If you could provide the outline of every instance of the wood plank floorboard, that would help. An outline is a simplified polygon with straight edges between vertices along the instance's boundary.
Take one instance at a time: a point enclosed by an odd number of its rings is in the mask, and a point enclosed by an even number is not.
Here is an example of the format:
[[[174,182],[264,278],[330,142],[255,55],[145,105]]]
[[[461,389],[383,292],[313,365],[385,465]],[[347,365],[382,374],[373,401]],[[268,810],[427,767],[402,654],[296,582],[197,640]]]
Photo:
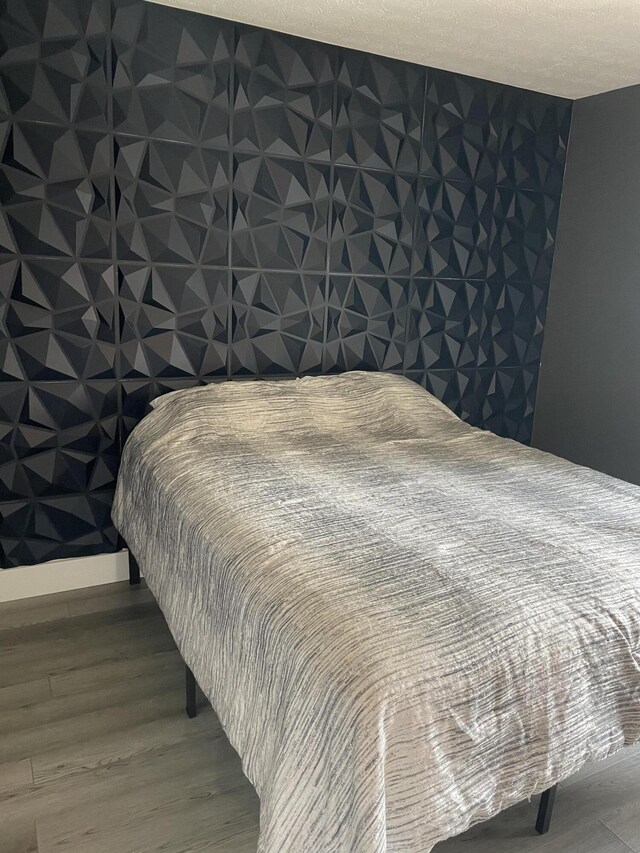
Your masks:
[[[0,605],[0,853],[256,853],[259,811],[256,793],[243,775],[238,756],[228,742],[213,711],[201,701],[199,716],[193,721],[185,716],[183,665],[162,616],[147,588],[115,584]],[[640,853],[640,749],[625,750],[605,762],[589,765],[561,785],[550,833],[542,838],[533,831],[537,802],[523,802],[435,848],[440,853]]]
[[[3,853],[39,853],[35,822],[32,818],[24,821],[9,820],[2,825],[0,830],[1,834],[0,848]]]

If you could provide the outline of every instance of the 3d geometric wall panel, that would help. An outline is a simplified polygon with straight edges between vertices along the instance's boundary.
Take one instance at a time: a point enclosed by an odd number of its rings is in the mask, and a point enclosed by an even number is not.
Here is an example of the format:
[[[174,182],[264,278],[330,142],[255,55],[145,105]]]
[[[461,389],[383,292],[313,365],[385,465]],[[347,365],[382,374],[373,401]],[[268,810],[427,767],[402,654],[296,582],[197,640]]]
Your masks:
[[[526,443],[531,441],[538,377],[538,365],[519,368],[500,368],[478,371],[477,380],[476,397],[478,401],[478,411],[474,418],[474,425],[490,430],[504,436]]]
[[[327,327],[325,355],[323,366],[325,373],[348,370],[402,370],[406,336],[409,287],[409,279],[386,279],[333,275],[329,280]]]
[[[226,372],[228,328],[228,276],[226,271],[217,268],[121,265],[119,269],[119,285],[121,321],[120,347],[121,361],[122,378],[178,376],[206,377]]]
[[[415,279],[411,289],[411,293],[405,363],[405,370],[428,370],[471,367],[476,367],[477,361],[483,303],[484,284],[480,282],[449,279],[438,280],[430,279]]]
[[[112,224],[110,203],[111,157],[109,136],[97,132],[81,130],[71,127],[17,121],[5,125],[0,143],[0,199],[12,243],[18,253],[57,256],[75,256],[89,258],[110,258]]]
[[[527,444],[531,441],[538,376],[538,368],[518,368],[488,369],[458,369],[406,372],[407,376],[420,384],[441,400],[460,417],[472,425]]]
[[[228,230],[228,194],[229,190],[228,157],[213,150],[158,140],[116,135],[115,140],[115,182],[117,202],[115,212],[118,238],[117,251],[120,259],[141,260],[193,264],[224,264],[227,258]]]
[[[234,150],[271,155],[302,157],[329,162],[331,154],[337,48],[317,44],[312,51],[305,40],[248,27],[239,27],[235,55],[235,85],[233,105]]]
[[[114,380],[72,385],[65,382],[25,383],[0,382],[0,429],[2,433],[2,444],[0,448],[0,501],[7,501],[17,497],[26,498],[109,488],[114,487],[119,457],[118,431],[119,399],[119,386]]]
[[[118,546],[118,534],[112,524],[110,515],[114,491],[95,491],[34,500],[16,500],[0,504],[0,518],[2,529],[3,562],[6,567],[45,562],[51,560],[114,552]]]
[[[495,194],[488,274],[502,279],[523,280],[541,279],[548,282],[550,278],[559,205],[559,197],[551,194],[521,190],[498,186]]]
[[[142,136],[226,149],[229,143],[229,85],[233,39],[233,25],[204,16],[184,13],[137,0],[119,0],[115,3],[112,34],[114,62],[113,75],[113,126],[116,131]]]
[[[295,159],[238,154],[234,157],[233,198],[232,265],[237,266],[323,271],[326,267],[330,188],[330,167],[322,164]]]
[[[418,171],[424,102],[425,68],[359,52],[342,51],[338,76],[337,111],[333,154],[335,162],[346,165],[408,172],[414,174]]]
[[[482,183],[461,182],[425,176],[418,181],[418,213],[414,244],[414,274],[424,276],[463,278],[482,278],[486,277],[489,235],[491,226],[491,205],[493,198],[493,187],[486,182]]]
[[[569,101],[290,36],[140,0],[11,0],[0,5],[0,565],[4,567],[114,550],[120,543],[110,520],[110,507],[122,446],[155,397],[210,382],[328,373],[352,369],[395,371],[418,382],[471,424],[525,442],[530,441],[550,274],[571,114]]]
[[[272,273],[236,271],[233,276],[231,309],[232,313],[231,370],[232,374],[272,374],[316,372],[321,371],[323,334],[325,311],[325,276],[310,274]]]
[[[124,380],[121,384],[122,403],[121,407],[120,434],[121,446],[125,442],[129,434],[149,410],[150,403],[158,397],[171,392],[199,386],[205,384],[205,380],[192,378],[190,379],[166,379]]]
[[[495,182],[499,145],[499,135],[502,129],[502,110],[505,87],[473,78],[435,70],[428,70],[424,124],[422,140],[422,158],[421,171],[425,174],[434,175],[451,180]]]
[[[334,211],[331,245],[331,270],[363,274],[408,275],[411,271],[415,214],[415,198],[416,182],[407,176],[393,173],[335,166]]]
[[[77,0],[36,0],[20,2],[9,0],[0,6],[0,110],[17,119],[37,121],[63,125],[71,122],[77,127],[107,130],[109,93],[108,62],[111,7],[109,0],[92,0],[88,3]]]
[[[496,177],[499,185],[548,193],[558,200],[561,192],[570,126],[571,111],[562,99],[550,98],[542,94],[529,92],[524,97],[521,90],[505,86],[502,101],[502,119],[500,123],[498,168]]]
[[[0,380],[21,380],[97,379],[115,377],[117,305],[114,265],[107,262],[33,257],[20,260],[0,257]]]
[[[484,287],[483,295],[482,316],[480,324],[478,359],[478,367],[512,367],[525,365],[538,367],[541,358],[543,329],[546,316],[547,294],[546,285],[539,282],[502,282],[493,280]]]
[[[419,384],[443,402],[460,418],[476,426],[479,416],[479,405],[477,395],[477,382],[478,372],[472,369],[461,368],[459,369],[442,369],[416,372],[412,371],[406,372],[406,376]]]

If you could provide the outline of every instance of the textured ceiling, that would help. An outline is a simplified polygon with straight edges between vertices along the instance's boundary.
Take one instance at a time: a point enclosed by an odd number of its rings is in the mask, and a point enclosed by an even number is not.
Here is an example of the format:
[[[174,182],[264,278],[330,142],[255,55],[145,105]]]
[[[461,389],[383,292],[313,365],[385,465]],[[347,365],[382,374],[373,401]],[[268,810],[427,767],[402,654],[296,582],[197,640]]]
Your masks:
[[[640,0],[154,0],[164,3],[318,40],[570,98],[577,98],[640,83]]]

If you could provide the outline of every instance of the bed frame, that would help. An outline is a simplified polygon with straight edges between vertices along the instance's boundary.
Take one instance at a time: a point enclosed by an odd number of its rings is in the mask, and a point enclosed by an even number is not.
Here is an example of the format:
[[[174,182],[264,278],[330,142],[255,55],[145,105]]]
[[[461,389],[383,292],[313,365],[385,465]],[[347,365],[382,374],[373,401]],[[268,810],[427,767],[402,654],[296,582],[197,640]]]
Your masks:
[[[539,805],[535,826],[536,831],[542,835],[549,831],[557,789],[557,784],[542,793]],[[185,664],[186,684],[186,715],[193,720],[197,714],[196,680],[190,668]],[[134,585],[139,585],[141,580],[140,568],[135,557],[129,548],[128,554],[129,566],[129,584]]]

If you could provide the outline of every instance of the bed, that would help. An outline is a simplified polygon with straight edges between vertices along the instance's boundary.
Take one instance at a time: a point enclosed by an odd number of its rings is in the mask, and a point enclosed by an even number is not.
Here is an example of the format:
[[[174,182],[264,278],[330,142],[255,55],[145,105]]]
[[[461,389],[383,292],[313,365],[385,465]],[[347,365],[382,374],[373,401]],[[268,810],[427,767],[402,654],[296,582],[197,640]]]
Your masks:
[[[435,844],[521,800],[550,789],[590,760],[602,759],[640,739],[640,488],[468,426],[414,382],[389,373],[350,373],[285,381],[227,382],[161,396],[125,444],[113,511],[113,520],[140,564],[186,663],[216,711],[261,800],[259,853],[428,853]]]

